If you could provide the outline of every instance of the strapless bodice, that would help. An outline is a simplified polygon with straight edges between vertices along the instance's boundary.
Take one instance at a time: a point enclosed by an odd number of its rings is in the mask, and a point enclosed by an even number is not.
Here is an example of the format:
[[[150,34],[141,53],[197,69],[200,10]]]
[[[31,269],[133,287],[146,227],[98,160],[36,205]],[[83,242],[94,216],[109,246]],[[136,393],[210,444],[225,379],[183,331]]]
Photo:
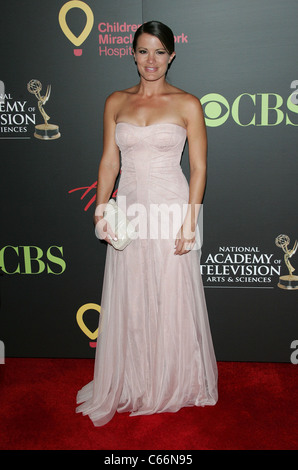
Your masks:
[[[187,135],[186,129],[180,125],[169,123],[162,123],[145,126],[140,126],[120,121],[116,126],[115,140],[121,152],[121,175],[118,188],[118,196],[124,195],[129,203],[139,202],[147,206],[151,202],[168,202],[172,200],[184,202],[188,200],[188,185],[180,164],[181,158]]]
[[[123,154],[136,150],[146,151],[150,149],[151,153],[161,153],[178,152],[178,154],[182,152],[186,137],[186,129],[176,124],[168,123],[162,123],[145,126],[139,126],[123,122],[119,122],[116,127],[116,142]]]

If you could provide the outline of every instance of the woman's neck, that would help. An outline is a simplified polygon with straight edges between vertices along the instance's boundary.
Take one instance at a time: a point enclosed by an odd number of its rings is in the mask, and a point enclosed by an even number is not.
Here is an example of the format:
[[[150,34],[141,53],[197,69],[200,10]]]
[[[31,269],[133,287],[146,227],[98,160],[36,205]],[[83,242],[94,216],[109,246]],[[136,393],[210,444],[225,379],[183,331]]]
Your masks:
[[[169,86],[165,79],[165,77],[158,79],[160,80],[150,81],[146,80],[141,77],[141,79],[139,83],[137,92],[138,94],[148,98],[159,95],[164,94],[167,90]]]

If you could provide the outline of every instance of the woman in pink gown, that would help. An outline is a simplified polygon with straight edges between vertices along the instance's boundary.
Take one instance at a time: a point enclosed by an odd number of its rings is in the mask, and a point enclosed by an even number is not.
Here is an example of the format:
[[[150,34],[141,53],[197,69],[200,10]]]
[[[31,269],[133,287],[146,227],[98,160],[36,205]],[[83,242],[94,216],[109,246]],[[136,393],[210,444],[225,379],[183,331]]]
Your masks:
[[[103,152],[99,168],[95,223],[108,244],[102,292],[100,320],[93,380],[80,390],[77,397],[77,411],[89,416],[95,426],[101,426],[110,421],[116,412],[129,412],[131,416],[178,411],[181,407],[213,405],[217,402],[217,365],[213,347],[200,271],[200,255],[197,226],[206,180],[207,139],[202,109],[198,98],[168,84],[166,77],[168,66],[175,57],[173,33],[165,24],[153,21],[141,26],[135,34],[133,51],[140,78],[139,85],[110,95],[106,102],[104,114],[104,135]],[[134,221],[138,208],[139,234],[123,251],[117,250],[110,244],[110,237],[116,237],[110,226],[103,218],[103,210],[111,195],[120,169],[121,160],[121,173],[117,195],[118,205],[124,209],[129,219]],[[189,186],[181,168],[180,161],[186,138],[189,146],[190,178]]]

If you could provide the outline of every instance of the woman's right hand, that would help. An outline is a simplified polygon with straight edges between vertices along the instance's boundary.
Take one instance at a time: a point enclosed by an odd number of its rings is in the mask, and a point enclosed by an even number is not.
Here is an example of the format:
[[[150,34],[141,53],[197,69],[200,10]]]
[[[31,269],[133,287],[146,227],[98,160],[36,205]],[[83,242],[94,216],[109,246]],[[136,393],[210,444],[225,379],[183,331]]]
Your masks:
[[[111,228],[110,224],[105,220],[103,216],[100,216],[94,215],[94,219],[93,217],[96,233],[98,238],[102,240],[104,240],[111,245],[111,239],[117,241],[117,238],[115,234]]]

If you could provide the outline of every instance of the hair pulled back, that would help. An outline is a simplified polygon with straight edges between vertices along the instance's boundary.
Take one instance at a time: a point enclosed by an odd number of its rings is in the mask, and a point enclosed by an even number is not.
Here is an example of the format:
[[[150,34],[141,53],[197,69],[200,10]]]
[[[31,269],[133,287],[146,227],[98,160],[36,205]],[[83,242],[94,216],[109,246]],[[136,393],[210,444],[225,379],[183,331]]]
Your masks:
[[[138,39],[141,35],[141,34],[145,33],[149,34],[158,38],[165,48],[170,55],[174,52],[175,48],[175,42],[174,35],[171,29],[166,25],[158,21],[150,21],[143,24],[139,27],[135,33],[133,43],[133,50],[136,51],[137,43]]]

